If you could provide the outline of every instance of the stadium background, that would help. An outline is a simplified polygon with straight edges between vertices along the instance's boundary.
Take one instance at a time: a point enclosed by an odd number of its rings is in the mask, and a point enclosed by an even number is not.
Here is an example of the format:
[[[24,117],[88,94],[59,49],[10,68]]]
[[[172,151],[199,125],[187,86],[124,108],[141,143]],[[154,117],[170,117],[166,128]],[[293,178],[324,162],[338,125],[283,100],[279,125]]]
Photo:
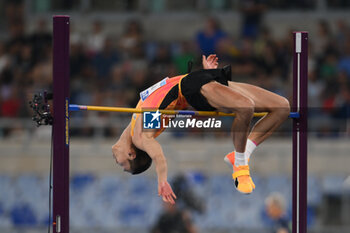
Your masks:
[[[346,1],[309,0],[305,1],[268,0],[264,1],[212,0],[171,1],[167,0],[100,1],[88,0],[73,1],[43,0],[0,0],[0,232],[45,232],[48,219],[48,183],[50,148],[50,127],[35,128],[27,102],[35,91],[51,89],[52,75],[51,27],[53,14],[71,14],[71,103],[134,107],[140,91],[165,77],[186,73],[188,60],[193,60],[197,69],[200,65],[200,55],[214,53],[220,57],[220,64],[232,64],[233,80],[247,82],[263,87],[291,99],[291,66],[292,30],[309,30],[309,95],[310,117],[308,197],[308,220],[310,232],[350,232],[350,227],[349,128],[350,98],[350,4]],[[195,132],[165,133],[159,138],[168,159],[170,179],[179,198],[176,209],[165,206],[157,195],[155,172],[153,166],[145,175],[132,177],[122,173],[112,158],[111,147],[129,120],[129,114],[85,113],[74,113],[71,120],[71,232],[172,232],[167,227],[177,232],[285,232],[291,215],[291,145],[290,122],[255,151],[251,163],[251,167],[257,188],[251,196],[241,196],[233,187],[229,170],[223,163],[223,156],[232,149],[230,136],[226,133]],[[272,207],[265,207],[272,200],[285,206],[285,214],[275,220],[271,216]]]

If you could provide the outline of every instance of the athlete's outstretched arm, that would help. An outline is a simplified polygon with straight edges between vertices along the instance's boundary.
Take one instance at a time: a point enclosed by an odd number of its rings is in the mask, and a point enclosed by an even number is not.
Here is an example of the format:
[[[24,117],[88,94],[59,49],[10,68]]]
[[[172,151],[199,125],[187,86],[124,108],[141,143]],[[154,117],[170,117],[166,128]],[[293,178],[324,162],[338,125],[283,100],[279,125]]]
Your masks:
[[[158,194],[163,197],[163,201],[173,204],[175,203],[174,199],[177,199],[170,185],[167,181],[167,172],[168,172],[166,159],[160,144],[156,140],[154,137],[156,131],[154,130],[147,132],[142,131],[141,117],[139,117],[135,124],[134,134],[132,137],[132,141],[135,146],[140,149],[145,151],[152,159],[155,162],[158,179]]]
[[[160,144],[158,143],[154,137],[154,133],[150,132],[143,132],[141,135],[140,141],[142,145],[141,146],[144,151],[148,153],[148,154],[152,159],[155,162],[157,175],[158,177],[158,195],[162,196],[163,200],[163,201],[168,202],[172,204],[176,204],[175,203],[174,199],[176,199],[176,197],[170,185],[167,181],[167,174],[168,172],[166,159]]]
[[[217,58],[216,54],[212,54],[207,57],[204,56],[206,55],[202,55],[202,61],[203,69],[216,69],[218,66],[218,56]]]

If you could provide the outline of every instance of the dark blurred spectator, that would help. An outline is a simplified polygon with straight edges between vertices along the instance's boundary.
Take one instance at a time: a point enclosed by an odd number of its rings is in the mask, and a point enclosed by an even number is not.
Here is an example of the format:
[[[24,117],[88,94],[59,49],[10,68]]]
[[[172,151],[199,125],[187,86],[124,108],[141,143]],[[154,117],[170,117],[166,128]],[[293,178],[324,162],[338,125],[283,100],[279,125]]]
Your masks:
[[[8,68],[7,67],[0,75],[0,83],[1,87],[0,92],[0,115],[4,117],[14,117],[18,116],[20,108],[20,105],[21,101],[20,101],[16,85],[15,86],[15,81],[13,71]]]
[[[255,39],[259,35],[262,23],[263,15],[266,9],[264,0],[241,0],[240,3],[240,10],[242,14],[242,36],[245,37]]]
[[[71,100],[72,103],[77,103],[92,104],[94,97],[95,92],[98,90],[98,81],[95,70],[90,66],[85,66],[80,70],[79,74],[71,78],[70,84]]]
[[[193,61],[195,57],[195,53],[192,48],[193,48],[193,46],[191,42],[187,41],[184,41],[180,43],[181,49],[180,53],[175,55],[173,59],[174,63],[176,67],[178,75],[179,74],[184,74],[188,72],[188,63],[189,61]]]
[[[338,19],[336,23],[336,42],[338,46],[338,49],[340,52],[343,47],[344,49],[347,40],[350,36],[350,29],[348,25],[346,23],[344,19]]]
[[[345,72],[347,76],[349,81],[350,81],[350,40],[348,40],[347,41],[345,45],[344,52],[339,59],[338,66],[338,70],[341,72]],[[350,39],[350,35],[349,38]]]
[[[158,81],[164,78],[169,76],[169,72],[168,72],[171,66],[173,66],[173,62],[171,53],[169,45],[164,43],[159,43],[156,52],[154,59],[151,61],[150,66],[150,70],[152,77],[154,81]]]
[[[24,80],[26,75],[29,71],[30,72],[35,63],[35,61],[33,58],[32,54],[34,54],[33,47],[28,43],[24,44],[23,44],[20,52],[18,55],[17,59],[14,62],[14,64],[18,70],[16,71],[22,76],[21,81],[23,81],[25,82],[29,80]]]
[[[188,180],[185,175],[180,174],[173,178],[172,185],[174,193],[176,193],[177,197],[177,205],[183,207],[181,208],[201,213],[203,213],[205,209],[205,205],[204,205],[202,200],[194,193]]]
[[[17,20],[13,22],[8,26],[9,28],[9,39],[7,42],[6,47],[9,53],[15,58],[19,55],[21,50],[21,46],[26,43],[27,43],[27,39],[24,33],[24,22],[21,20]]]
[[[221,40],[227,37],[227,33],[222,30],[219,23],[217,19],[211,17],[207,19],[204,30],[198,32],[196,36],[196,41],[200,50],[200,53],[206,56],[216,53],[218,44]]]
[[[9,68],[5,68],[0,74],[0,82],[1,86],[0,93],[1,94],[0,96],[2,100],[7,99],[11,96],[12,86],[14,83],[14,76],[13,71]]]
[[[125,70],[125,66],[120,65],[116,65],[112,68],[111,73],[111,84],[110,88],[116,92],[122,91],[132,87],[131,82],[131,81],[128,77],[127,71]]]
[[[308,105],[312,108],[309,110],[317,110],[314,108],[318,108],[322,105],[321,102],[321,95],[324,87],[324,83],[319,79],[318,79],[315,71],[311,72],[309,72],[308,79]]]
[[[278,57],[277,57],[274,45],[272,42],[267,42],[262,50],[262,54],[264,55],[260,55],[257,59],[258,66],[265,72],[267,73],[265,74],[271,75],[274,70],[275,67],[278,67]]]
[[[259,72],[257,68],[257,60],[255,55],[254,54],[254,45],[252,40],[248,38],[247,38],[240,40],[239,52],[239,56],[235,57],[232,68],[232,72],[234,76],[237,75],[241,77],[255,77],[254,75]]]
[[[318,57],[322,55],[328,50],[331,45],[333,35],[329,24],[328,22],[324,20],[320,20],[318,23],[317,33],[317,37],[316,38],[312,40],[312,47],[313,45],[315,55]]]
[[[177,209],[176,205],[173,205],[166,203],[163,204],[164,207],[164,211],[160,216],[154,227],[152,228],[151,233],[195,233],[198,231],[197,230],[193,224],[189,213],[181,210]]]
[[[5,0],[5,12],[7,20],[11,25],[14,21],[23,20],[24,16],[24,0]]]
[[[4,69],[9,66],[10,62],[10,57],[6,50],[5,45],[1,40],[0,43],[0,75]]]
[[[51,86],[52,82],[52,59],[48,59],[47,61],[44,61],[37,64],[33,67],[31,74],[33,81],[34,86],[39,90],[44,90]]]
[[[254,47],[255,45],[255,51],[257,56],[263,56],[264,54],[264,52],[265,46],[270,45],[275,45],[276,43],[273,39],[269,28],[265,27],[262,27],[260,33],[255,41]]]
[[[331,80],[329,80],[329,81],[325,83],[325,88],[323,89],[322,98],[322,108],[324,112],[330,115],[333,115],[336,110],[337,105],[336,98],[337,94],[339,90],[339,87],[337,83]]]
[[[51,49],[52,36],[51,33],[47,27],[47,21],[43,18],[38,20],[37,25],[35,32],[31,35],[29,39],[32,46],[32,55],[33,62],[38,62],[38,61],[46,59],[46,50]]]
[[[343,120],[349,119],[350,117],[350,85],[348,84],[343,86],[342,86],[340,90],[339,97],[338,102],[339,100],[339,109],[337,113],[336,114],[336,118]],[[344,130],[346,126],[346,121],[342,121],[340,122],[345,124],[341,125],[342,128],[337,129],[340,130]]]
[[[144,50],[143,46],[144,41],[143,30],[141,24],[136,20],[130,20],[126,25],[123,34],[119,40],[119,46],[123,59],[135,59],[142,58],[144,55]]]
[[[4,117],[12,117],[10,118],[18,117],[20,112],[21,103],[21,99],[19,97],[17,92],[17,88],[12,88],[11,93],[10,91],[10,96],[7,98],[2,99],[1,106],[1,116]]]
[[[273,229],[272,233],[287,233],[291,232],[289,228],[289,220],[286,214],[286,202],[284,197],[279,193],[275,192],[276,193],[271,193],[265,200],[265,207],[264,216],[267,218],[265,219],[269,226]]]
[[[193,211],[199,213],[203,213],[205,207],[201,199],[195,194],[191,188],[190,182],[184,174],[180,174],[175,176],[172,182],[173,191],[177,196],[176,205],[171,205],[167,203],[164,203],[164,213],[161,214],[157,222],[150,232],[155,233],[178,233],[176,232],[194,233],[198,231],[193,224],[190,216],[190,212]]]
[[[73,43],[72,41],[70,48],[70,74],[72,79],[76,78],[74,77],[78,75],[79,75],[86,66],[90,65],[90,63],[88,58],[86,55],[83,45],[80,43]]]
[[[339,118],[343,119],[350,118],[350,83],[348,78],[344,72],[340,72],[336,78],[339,86],[339,89],[336,95],[335,99],[337,111],[334,115],[335,118]]]
[[[230,63],[236,58],[240,55],[240,52],[237,44],[235,38],[229,36],[224,38],[218,43],[216,50],[216,53],[219,58],[221,62],[219,63],[223,64]]]
[[[82,103],[91,104],[94,90],[95,90],[98,83],[98,81],[95,70],[91,64],[91,61],[87,55],[86,51],[84,48],[83,44],[76,41],[72,41],[70,49],[70,84],[71,102],[78,103]]]
[[[323,63],[320,66],[319,74],[320,78],[324,80],[325,81],[330,81],[335,79],[337,72],[337,61],[338,59],[336,55],[337,54],[329,53],[328,54],[327,53],[323,59]]]
[[[325,90],[325,97],[323,104],[323,109],[329,116],[330,122],[327,129],[325,124],[323,127],[323,131],[327,134],[319,136],[338,136],[338,132],[343,132],[346,128],[347,120],[350,116],[350,86],[346,82],[342,82],[336,86],[329,88],[327,85],[327,90]],[[330,89],[328,92],[328,88]]]
[[[151,82],[147,75],[148,75],[145,69],[135,68],[130,74],[130,79],[131,83],[129,91],[132,92],[132,97],[133,97],[130,103],[131,106],[136,106],[140,98],[140,97],[139,93],[144,90],[148,88],[150,86],[154,84],[154,82]]]
[[[113,66],[118,63],[119,57],[117,51],[114,44],[114,40],[110,37],[107,37],[104,42],[102,51],[96,54],[96,55],[93,59],[93,64],[96,70],[99,81],[102,86],[106,85],[108,84],[110,72]]]
[[[87,51],[90,55],[94,55],[101,52],[105,46],[106,36],[103,30],[103,24],[101,21],[97,20],[92,24],[92,29],[91,33],[88,34],[86,40],[86,45]]]

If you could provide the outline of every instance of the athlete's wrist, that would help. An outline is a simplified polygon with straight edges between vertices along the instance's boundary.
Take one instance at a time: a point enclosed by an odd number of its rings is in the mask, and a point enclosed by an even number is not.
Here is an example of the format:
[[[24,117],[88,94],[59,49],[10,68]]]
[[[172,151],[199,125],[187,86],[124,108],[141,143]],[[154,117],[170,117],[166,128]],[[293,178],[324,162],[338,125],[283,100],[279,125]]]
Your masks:
[[[167,182],[167,178],[158,178],[158,183],[159,185],[163,184]]]

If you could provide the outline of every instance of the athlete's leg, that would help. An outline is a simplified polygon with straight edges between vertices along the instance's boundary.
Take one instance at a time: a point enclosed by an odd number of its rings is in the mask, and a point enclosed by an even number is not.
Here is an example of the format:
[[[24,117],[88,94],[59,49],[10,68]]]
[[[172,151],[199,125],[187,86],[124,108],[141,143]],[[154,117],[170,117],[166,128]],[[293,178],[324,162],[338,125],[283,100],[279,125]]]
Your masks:
[[[233,125],[234,144],[237,152],[244,152],[249,130],[249,125],[254,111],[265,111],[269,113],[257,122],[249,135],[249,139],[258,144],[265,140],[288,116],[290,111],[289,102],[284,98],[276,94],[255,86],[241,83],[229,82],[229,87],[220,84],[215,82],[212,82],[205,85],[201,88],[201,94],[210,102],[208,103],[219,110],[229,110],[236,113],[236,116]],[[238,153],[232,152],[225,157],[226,162],[232,164],[234,172],[233,177],[235,181],[236,188],[243,193],[251,193],[255,187],[249,175],[249,166],[236,166],[235,163]]]
[[[254,101],[247,96],[234,89],[216,82],[211,82],[206,84],[201,87],[201,93],[207,100],[210,105],[219,110],[228,111],[236,113],[236,116],[234,120],[232,125],[233,141],[235,148],[236,152],[244,153],[247,139],[249,131],[251,119],[252,119],[254,111]]]
[[[259,87],[245,83],[229,82],[229,87],[247,96],[254,101],[255,105],[255,112],[268,112],[268,114],[257,122],[249,135],[249,139],[253,141],[258,145],[271,135],[273,131],[277,129],[287,118],[290,112],[290,106],[288,100],[285,98],[276,94]]]
[[[236,189],[242,193],[248,194],[252,192],[255,186],[250,176],[249,169],[245,155],[245,149],[251,121],[254,111],[254,101],[243,93],[227,86],[215,82],[211,82],[202,86],[201,93],[207,100],[210,105],[219,110],[228,110],[237,114],[233,122],[232,126],[233,142],[236,150],[228,154],[224,159],[227,163],[232,165],[233,171],[232,177],[233,177]]]

